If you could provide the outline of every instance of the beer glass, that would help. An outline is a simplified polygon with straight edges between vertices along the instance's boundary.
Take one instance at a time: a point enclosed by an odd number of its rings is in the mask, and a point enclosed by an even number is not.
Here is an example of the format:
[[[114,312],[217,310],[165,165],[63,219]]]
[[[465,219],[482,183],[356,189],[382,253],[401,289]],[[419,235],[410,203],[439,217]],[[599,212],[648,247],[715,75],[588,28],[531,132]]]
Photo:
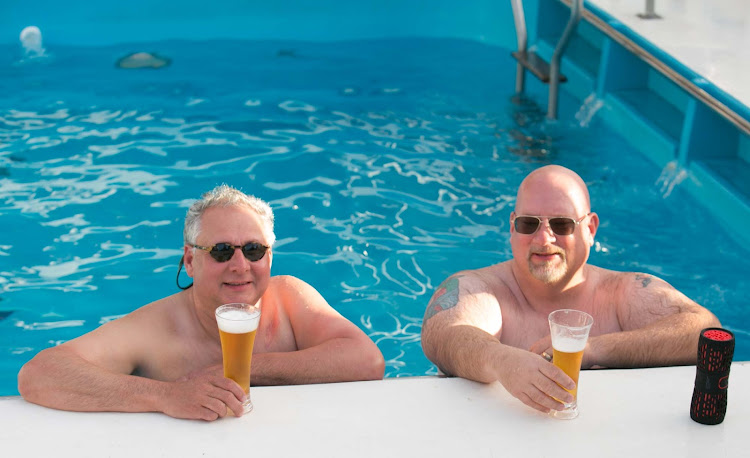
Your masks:
[[[233,380],[239,384],[247,395],[246,401],[242,404],[244,413],[252,412],[253,406],[249,394],[252,354],[261,312],[259,306],[240,303],[224,304],[216,309],[215,314],[220,336],[222,351],[224,376]]]
[[[564,404],[565,409],[561,411],[551,410],[549,416],[561,419],[572,419],[578,417],[577,396],[578,382],[583,353],[593,321],[593,317],[585,312],[569,309],[563,309],[552,312],[549,316],[549,322],[553,352],[553,364],[561,369],[577,384],[573,390],[568,390],[574,397],[573,402]]]

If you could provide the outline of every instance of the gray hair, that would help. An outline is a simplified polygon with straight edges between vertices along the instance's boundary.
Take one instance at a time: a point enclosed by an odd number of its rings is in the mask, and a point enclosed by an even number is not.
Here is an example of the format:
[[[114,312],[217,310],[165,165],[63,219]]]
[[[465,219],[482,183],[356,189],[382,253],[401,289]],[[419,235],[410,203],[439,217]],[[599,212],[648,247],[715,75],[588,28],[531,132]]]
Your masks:
[[[194,202],[190,207],[186,215],[183,235],[185,244],[194,245],[200,232],[200,223],[201,217],[206,210],[212,207],[223,207],[242,206],[250,208],[260,216],[268,245],[272,247],[275,242],[274,225],[274,216],[271,207],[264,201],[254,196],[246,194],[225,184],[223,184],[203,194],[200,199]]]

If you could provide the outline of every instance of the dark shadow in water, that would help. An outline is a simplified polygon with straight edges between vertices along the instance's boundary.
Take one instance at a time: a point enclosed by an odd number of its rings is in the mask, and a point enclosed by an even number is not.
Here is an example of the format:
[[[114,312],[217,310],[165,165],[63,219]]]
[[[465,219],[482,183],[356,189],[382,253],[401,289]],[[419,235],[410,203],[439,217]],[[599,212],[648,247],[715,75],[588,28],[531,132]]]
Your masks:
[[[511,154],[520,157],[535,159],[551,160],[556,156],[557,150],[554,143],[554,138],[546,132],[549,123],[546,118],[546,114],[535,101],[520,94],[511,97],[511,117],[514,122],[515,126],[508,129],[507,133],[510,139],[507,149]]]
[[[287,57],[294,58],[298,57],[296,53],[296,50],[291,48],[285,48],[287,49],[282,48],[277,51],[277,57]]]

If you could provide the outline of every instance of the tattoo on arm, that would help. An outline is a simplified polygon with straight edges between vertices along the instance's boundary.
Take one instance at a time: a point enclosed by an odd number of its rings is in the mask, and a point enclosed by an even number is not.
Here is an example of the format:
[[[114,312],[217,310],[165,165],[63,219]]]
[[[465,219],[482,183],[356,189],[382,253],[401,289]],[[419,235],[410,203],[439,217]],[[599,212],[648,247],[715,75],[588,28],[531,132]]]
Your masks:
[[[459,290],[459,279],[463,275],[458,275],[447,279],[439,286],[429,304],[427,308],[423,322],[425,322],[435,315],[440,312],[454,307],[458,304]]]
[[[650,284],[652,280],[650,276],[641,274],[635,274],[635,279],[642,282],[642,286],[645,288]]]

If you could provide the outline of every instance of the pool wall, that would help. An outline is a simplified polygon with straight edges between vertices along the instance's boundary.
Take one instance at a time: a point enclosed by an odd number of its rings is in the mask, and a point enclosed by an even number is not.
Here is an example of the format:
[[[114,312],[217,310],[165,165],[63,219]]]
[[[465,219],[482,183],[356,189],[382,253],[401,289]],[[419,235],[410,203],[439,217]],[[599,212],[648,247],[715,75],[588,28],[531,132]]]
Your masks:
[[[723,106],[739,120],[740,126],[724,117],[700,98],[684,89],[674,80],[633,53],[622,44],[587,20],[582,20],[563,58],[562,71],[570,80],[561,87],[581,101],[594,97],[602,102],[602,108],[597,113],[607,124],[664,171],[665,179],[677,181],[718,218],[739,243],[750,243],[750,232],[736,229],[750,224],[750,134],[746,131],[750,125],[750,109],[677,61],[606,13],[587,2],[586,8],[597,20],[656,58],[665,67]],[[527,22],[531,22],[529,43],[538,54],[549,60],[570,14],[569,0],[536,0],[533,8],[527,8]],[[539,84],[533,77],[527,77],[527,82]]]
[[[19,32],[26,26],[35,25],[42,30],[45,41],[49,43],[90,46],[175,39],[201,40],[206,39],[291,40],[328,41],[418,36],[463,38],[508,46],[515,44],[510,2],[489,0],[363,0],[353,1],[329,0],[286,0],[281,2],[244,0],[220,0],[209,2],[194,0],[169,1],[131,0],[124,2],[94,2],[79,0],[60,2],[48,0],[4,0],[0,9],[0,43],[18,43]]]
[[[405,37],[444,37],[470,39],[508,48],[517,47],[510,1],[476,0],[364,0],[352,3],[335,0],[288,0],[284,2],[253,2],[237,0],[220,0],[209,3],[193,0],[174,2],[135,0],[115,4],[74,0],[63,3],[46,0],[5,0],[0,7],[0,43],[17,43],[20,30],[31,24],[42,29],[45,46],[53,50],[54,45],[102,46],[120,43],[134,43],[173,39],[197,40],[210,39],[293,40],[327,41]],[[562,61],[562,71],[569,80],[560,87],[581,105],[588,99],[600,100],[602,108],[596,114],[665,172],[666,178],[684,187],[700,202],[705,205],[740,243],[750,243],[750,231],[736,229],[750,226],[750,138],[747,130],[730,121],[586,19],[579,26]],[[585,7],[595,18],[652,54],[664,65],[734,113],[747,126],[750,121],[750,109],[690,70],[589,2]],[[531,49],[549,60],[569,14],[568,0],[528,0],[524,2]],[[546,106],[546,89],[531,75],[527,79],[528,92],[535,95],[541,105]],[[569,107],[560,113],[563,120],[576,112]]]

